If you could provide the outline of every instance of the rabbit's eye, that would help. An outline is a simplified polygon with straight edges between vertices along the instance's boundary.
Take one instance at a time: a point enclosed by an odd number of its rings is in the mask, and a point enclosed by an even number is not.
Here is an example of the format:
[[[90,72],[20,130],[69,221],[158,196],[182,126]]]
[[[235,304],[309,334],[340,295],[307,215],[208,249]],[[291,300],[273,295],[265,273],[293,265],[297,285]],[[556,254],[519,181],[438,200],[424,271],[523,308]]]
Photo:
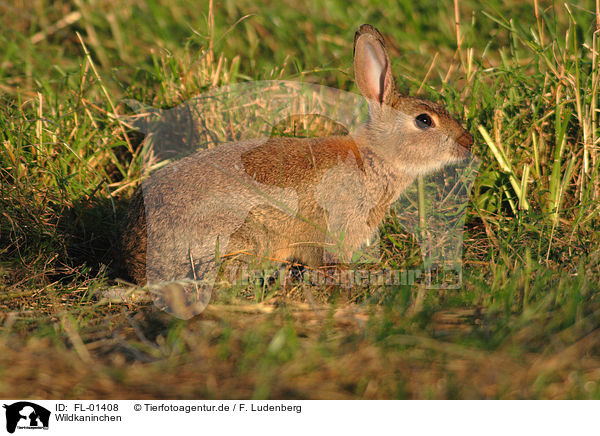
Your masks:
[[[427,129],[433,126],[433,120],[428,114],[424,113],[417,116],[416,115],[415,122],[417,126],[417,127],[423,130]]]

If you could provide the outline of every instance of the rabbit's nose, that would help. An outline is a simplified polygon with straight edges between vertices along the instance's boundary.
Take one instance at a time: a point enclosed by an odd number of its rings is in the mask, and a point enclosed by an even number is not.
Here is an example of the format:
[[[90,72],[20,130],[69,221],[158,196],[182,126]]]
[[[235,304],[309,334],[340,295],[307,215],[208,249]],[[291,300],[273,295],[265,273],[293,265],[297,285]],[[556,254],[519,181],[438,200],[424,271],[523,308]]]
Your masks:
[[[473,144],[473,136],[469,133],[465,131],[464,130],[463,134],[456,139],[456,142],[468,150],[470,150]]]

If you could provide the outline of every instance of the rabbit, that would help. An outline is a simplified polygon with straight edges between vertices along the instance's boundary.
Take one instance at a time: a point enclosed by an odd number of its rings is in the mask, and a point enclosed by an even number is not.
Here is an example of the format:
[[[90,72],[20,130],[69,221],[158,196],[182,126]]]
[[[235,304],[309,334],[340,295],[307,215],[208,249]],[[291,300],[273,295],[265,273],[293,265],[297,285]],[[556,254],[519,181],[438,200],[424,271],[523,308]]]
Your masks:
[[[350,135],[304,138],[272,137],[268,139],[233,142],[187,156],[154,172],[133,195],[125,218],[120,242],[123,264],[130,277],[140,284],[172,281],[185,278],[214,280],[220,263],[229,259],[268,258],[317,268],[332,261],[349,261],[354,251],[369,243],[392,204],[416,178],[467,158],[474,139],[442,106],[425,99],[402,95],[396,92],[386,45],[380,31],[365,23],[356,32],[354,40],[354,68],[357,87],[368,102],[368,120]],[[203,291],[198,307],[184,316],[188,317],[202,310],[211,295]]]

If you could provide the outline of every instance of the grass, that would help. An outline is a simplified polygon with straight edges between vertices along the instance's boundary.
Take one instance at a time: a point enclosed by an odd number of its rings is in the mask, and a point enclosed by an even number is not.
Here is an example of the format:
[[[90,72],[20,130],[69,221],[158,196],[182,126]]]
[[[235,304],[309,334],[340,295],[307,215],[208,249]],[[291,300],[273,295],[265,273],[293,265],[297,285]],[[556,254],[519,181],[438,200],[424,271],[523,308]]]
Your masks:
[[[600,259],[598,125],[599,38],[598,5],[593,2],[563,3],[492,1],[482,8],[478,2],[340,2],[227,2],[216,5],[181,0],[125,1],[118,9],[98,0],[0,2],[0,13],[5,20],[0,39],[0,237],[0,396],[10,398],[600,398]],[[129,113],[120,100],[130,97],[156,107],[169,108],[213,87],[256,79],[299,79],[352,90],[352,33],[364,21],[376,25],[388,37],[397,81],[403,91],[424,94],[444,103],[476,137],[474,152],[483,160],[468,210],[463,259],[465,268],[462,289],[424,292],[418,285],[346,290],[329,287],[317,290],[311,303],[299,288],[288,295],[275,285],[227,289],[203,314],[188,321],[177,320],[142,301],[116,305],[101,300],[102,291],[115,287],[116,274],[112,254],[118,219],[141,177],[143,135],[123,125],[115,115]],[[415,267],[421,261],[416,242],[390,217],[381,230],[389,262]]]

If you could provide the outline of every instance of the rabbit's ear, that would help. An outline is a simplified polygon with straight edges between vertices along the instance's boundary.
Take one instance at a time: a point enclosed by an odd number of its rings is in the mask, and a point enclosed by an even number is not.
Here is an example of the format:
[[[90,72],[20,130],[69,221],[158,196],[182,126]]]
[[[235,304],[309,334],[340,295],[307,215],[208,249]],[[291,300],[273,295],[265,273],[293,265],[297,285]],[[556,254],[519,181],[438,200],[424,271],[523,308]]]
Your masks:
[[[386,49],[384,39],[377,29],[372,26],[364,23],[355,34],[354,45],[354,68],[357,85],[364,97],[385,104],[389,103],[394,90],[394,85],[389,56]]]

